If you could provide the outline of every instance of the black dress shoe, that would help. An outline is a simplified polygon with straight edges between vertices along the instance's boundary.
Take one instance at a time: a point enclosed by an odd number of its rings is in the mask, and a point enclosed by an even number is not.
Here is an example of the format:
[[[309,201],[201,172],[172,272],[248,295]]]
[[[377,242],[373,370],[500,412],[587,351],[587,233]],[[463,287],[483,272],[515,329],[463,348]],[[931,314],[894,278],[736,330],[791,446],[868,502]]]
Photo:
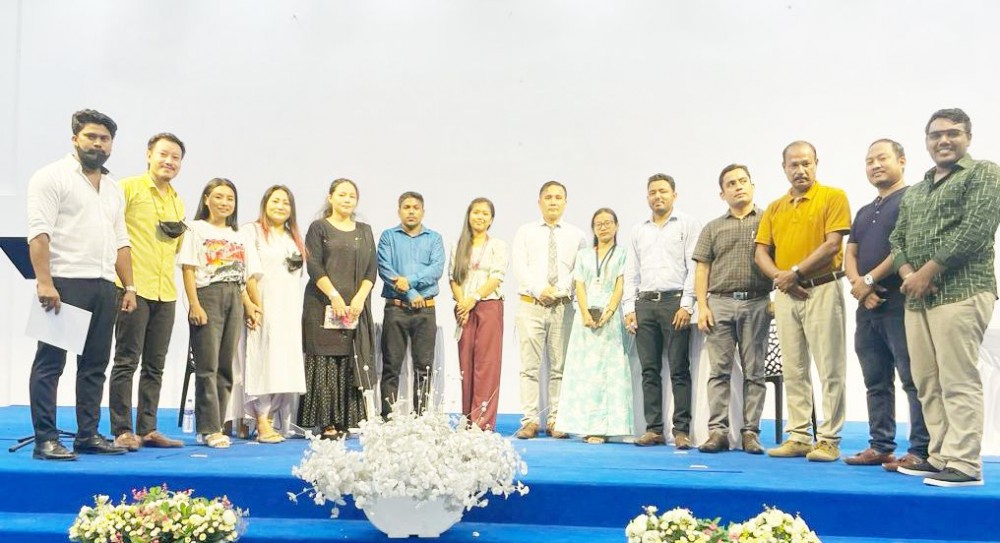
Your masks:
[[[75,452],[79,454],[116,455],[125,454],[128,450],[125,448],[116,446],[110,441],[99,434],[94,435],[83,439],[75,438],[73,447]]]
[[[77,454],[69,450],[60,443],[59,440],[47,440],[36,442],[32,455],[34,459],[47,460],[56,460],[71,461],[77,459]]]

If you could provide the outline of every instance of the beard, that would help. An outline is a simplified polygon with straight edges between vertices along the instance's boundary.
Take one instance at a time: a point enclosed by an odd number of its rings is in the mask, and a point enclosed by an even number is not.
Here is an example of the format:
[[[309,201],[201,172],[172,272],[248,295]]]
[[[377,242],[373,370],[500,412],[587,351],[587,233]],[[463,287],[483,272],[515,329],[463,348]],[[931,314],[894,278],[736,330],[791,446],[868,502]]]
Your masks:
[[[79,160],[84,169],[89,170],[97,170],[101,168],[109,157],[109,154],[97,149],[93,149],[86,151],[82,150],[79,146],[76,149]]]

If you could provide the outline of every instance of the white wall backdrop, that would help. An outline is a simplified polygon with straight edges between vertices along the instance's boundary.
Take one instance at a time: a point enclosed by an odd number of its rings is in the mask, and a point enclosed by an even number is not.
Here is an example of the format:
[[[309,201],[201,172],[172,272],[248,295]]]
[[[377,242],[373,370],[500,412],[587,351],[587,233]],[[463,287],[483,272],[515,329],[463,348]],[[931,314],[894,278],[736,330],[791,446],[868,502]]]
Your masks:
[[[973,157],[1000,159],[1000,108],[994,25],[1000,5],[989,1],[942,2],[901,0],[827,2],[792,0],[747,2],[430,0],[418,2],[367,1],[273,1],[77,2],[0,0],[0,160],[7,167],[0,179],[0,235],[24,235],[24,191],[31,172],[70,151],[69,116],[88,106],[109,113],[121,125],[108,167],[120,177],[144,171],[145,140],[156,131],[174,131],[188,144],[188,155],[175,185],[193,211],[200,189],[211,176],[231,177],[240,188],[242,220],[254,219],[261,192],[272,183],[288,184],[296,192],[303,227],[316,215],[331,179],[347,175],[360,184],[360,213],[377,231],[395,224],[395,197],[404,190],[422,191],[427,201],[426,224],[454,241],[469,199],[485,194],[497,204],[493,234],[509,241],[518,225],[537,217],[536,194],[542,181],[558,178],[570,187],[566,220],[585,228],[594,209],[607,205],[617,210],[624,228],[646,217],[645,180],[652,172],[668,172],[678,180],[678,207],[706,221],[724,212],[716,184],[718,171],[731,161],[749,164],[762,206],[787,189],[779,163],[782,146],[795,139],[808,139],[819,148],[819,180],[847,189],[854,210],[874,197],[862,165],[868,143],[883,136],[899,140],[909,151],[911,183],[930,165],[921,133],[932,110],[962,106],[974,120]],[[22,335],[33,288],[4,261],[0,273],[0,404],[26,404],[28,375],[35,344]],[[504,287],[509,297],[500,411],[516,413],[518,356],[513,336],[516,285],[512,275]],[[177,404],[187,337],[181,309],[168,361],[163,406]],[[864,388],[856,359],[850,355],[848,419],[865,420]],[[72,360],[60,387],[60,403],[73,403]],[[457,391],[454,346],[448,347],[451,407]],[[447,303],[437,314],[451,336]]]

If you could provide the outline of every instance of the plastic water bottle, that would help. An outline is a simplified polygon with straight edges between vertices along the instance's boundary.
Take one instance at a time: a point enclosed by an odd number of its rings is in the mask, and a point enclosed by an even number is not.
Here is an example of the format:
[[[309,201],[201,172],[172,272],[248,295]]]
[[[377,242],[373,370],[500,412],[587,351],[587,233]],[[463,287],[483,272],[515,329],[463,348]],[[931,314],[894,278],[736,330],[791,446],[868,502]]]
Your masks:
[[[193,398],[187,398],[183,412],[182,429],[183,433],[194,433],[194,402]]]

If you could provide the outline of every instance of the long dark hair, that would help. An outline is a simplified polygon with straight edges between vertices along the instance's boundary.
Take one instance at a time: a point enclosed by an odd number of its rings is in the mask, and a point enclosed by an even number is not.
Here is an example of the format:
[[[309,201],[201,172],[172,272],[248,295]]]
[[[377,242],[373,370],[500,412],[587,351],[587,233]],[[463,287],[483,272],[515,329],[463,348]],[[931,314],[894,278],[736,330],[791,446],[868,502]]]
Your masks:
[[[238,221],[237,217],[238,203],[238,195],[236,187],[233,182],[225,178],[212,178],[206,185],[202,193],[194,219],[197,220],[208,220],[210,216],[210,212],[205,201],[215,188],[221,186],[225,186],[231,189],[234,195],[234,205],[233,212],[230,216],[226,218],[225,224],[235,231],[238,230]]]
[[[467,278],[471,259],[473,234],[469,221],[473,207],[477,204],[484,203],[489,207],[491,215],[491,227],[493,218],[495,220],[495,207],[492,201],[484,197],[478,197],[471,201],[467,209],[464,220],[462,231],[456,247],[453,276],[454,281],[461,285]]]
[[[593,246],[597,247],[598,243],[598,239],[595,230],[594,226],[597,216],[603,213],[610,214],[613,218],[613,222],[617,227],[619,223],[618,218],[614,210],[604,207],[599,209],[593,214],[591,222],[591,229],[594,234],[593,239]],[[616,245],[617,243],[617,231],[612,242]]]
[[[329,201],[329,196],[333,194],[337,187],[344,183],[349,183],[355,190],[358,202],[360,199],[360,192],[356,184],[353,180],[346,178],[338,178],[332,181],[328,191],[328,196],[319,217],[324,219],[330,217],[332,213],[332,206]],[[356,214],[352,213],[352,220]]]
[[[287,186],[281,185],[273,185],[265,191],[260,204],[258,223],[264,235],[264,239],[267,240],[271,229],[270,223],[266,215],[266,209],[267,203],[273,194],[279,190],[285,192],[288,198],[290,206],[290,214],[284,225],[286,229],[290,234],[300,254],[305,258],[306,252],[302,238],[298,226],[295,200],[292,192]]]

